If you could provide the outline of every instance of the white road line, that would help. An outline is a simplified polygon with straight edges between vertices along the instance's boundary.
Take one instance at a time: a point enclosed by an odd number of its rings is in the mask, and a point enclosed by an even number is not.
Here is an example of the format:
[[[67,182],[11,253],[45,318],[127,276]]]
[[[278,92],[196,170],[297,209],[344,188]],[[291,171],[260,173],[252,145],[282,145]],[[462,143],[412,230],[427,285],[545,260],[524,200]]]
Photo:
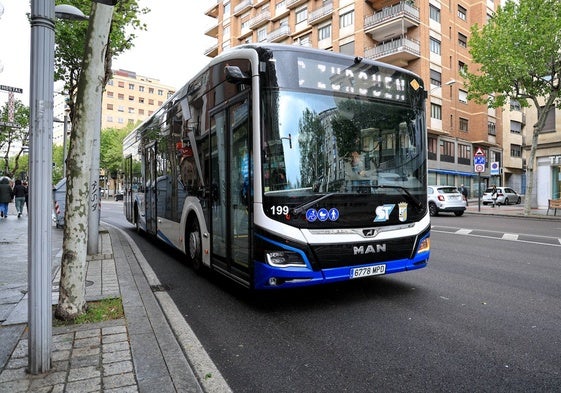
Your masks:
[[[508,233],[504,233],[502,237],[503,240],[507,240],[516,241],[518,240],[518,234]]]

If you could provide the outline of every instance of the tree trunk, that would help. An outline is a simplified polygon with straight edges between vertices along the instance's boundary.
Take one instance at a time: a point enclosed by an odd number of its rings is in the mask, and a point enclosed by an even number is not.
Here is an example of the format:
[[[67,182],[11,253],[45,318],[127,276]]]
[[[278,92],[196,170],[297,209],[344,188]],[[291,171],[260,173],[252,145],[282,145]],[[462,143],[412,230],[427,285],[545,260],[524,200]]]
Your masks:
[[[100,116],[105,65],[104,60],[112,17],[113,7],[93,2],[82,71],[79,82],[73,125],[73,133],[71,134],[66,173],[67,183],[65,219],[59,300],[55,316],[70,321],[86,311],[85,290],[87,245],[88,233],[88,216],[90,209],[90,175],[92,167],[92,146],[96,130],[100,129]]]

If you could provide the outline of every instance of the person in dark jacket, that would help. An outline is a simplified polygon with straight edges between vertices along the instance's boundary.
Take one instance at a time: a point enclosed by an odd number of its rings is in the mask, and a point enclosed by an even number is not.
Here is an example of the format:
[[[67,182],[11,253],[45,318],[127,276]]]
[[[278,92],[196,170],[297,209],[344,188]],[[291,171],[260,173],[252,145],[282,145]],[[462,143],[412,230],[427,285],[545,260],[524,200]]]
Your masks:
[[[14,186],[13,190],[13,194],[15,199],[15,205],[18,216],[18,218],[20,218],[23,212],[23,208],[25,204],[25,202],[27,191],[26,187],[22,184],[21,180],[17,179]]]
[[[10,184],[10,178],[4,176],[4,177],[0,178],[0,218],[5,218],[8,214],[8,204],[12,201],[13,197],[13,192],[12,188]]]

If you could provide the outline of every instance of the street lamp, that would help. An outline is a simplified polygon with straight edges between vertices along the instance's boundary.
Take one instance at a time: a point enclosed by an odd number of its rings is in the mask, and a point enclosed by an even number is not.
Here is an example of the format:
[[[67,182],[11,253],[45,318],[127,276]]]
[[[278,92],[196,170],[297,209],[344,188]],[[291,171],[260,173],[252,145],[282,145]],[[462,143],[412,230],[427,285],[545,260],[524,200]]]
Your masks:
[[[48,371],[51,366],[52,317],[51,312],[52,286],[51,267],[52,261],[51,224],[52,149],[54,76],[54,21],[55,15],[60,18],[86,20],[85,15],[74,6],[54,6],[54,0],[31,0],[31,13],[30,17],[31,31],[30,98],[30,181],[28,240],[28,320],[29,326],[28,343],[29,365],[28,370],[32,375]]]
[[[454,79],[452,79],[447,82],[443,84],[449,86],[450,86],[456,83],[456,80]],[[429,90],[429,94],[430,94],[435,90],[439,89],[443,86],[437,86]]]

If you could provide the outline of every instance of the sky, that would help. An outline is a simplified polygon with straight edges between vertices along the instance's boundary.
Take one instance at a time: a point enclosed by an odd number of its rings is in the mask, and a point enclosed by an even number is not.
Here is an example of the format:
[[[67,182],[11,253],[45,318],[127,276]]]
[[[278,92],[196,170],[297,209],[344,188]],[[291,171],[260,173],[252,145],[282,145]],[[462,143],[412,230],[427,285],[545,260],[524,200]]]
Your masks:
[[[204,34],[217,22],[204,14],[217,0],[170,0],[160,1],[139,0],[139,6],[151,8],[150,13],[141,18],[147,25],[147,31],[138,31],[134,47],[113,61],[113,69],[124,69],[148,77],[159,79],[161,83],[177,88],[181,87],[205,65],[211,60],[203,52],[217,42]],[[21,100],[24,104],[29,105],[30,59],[30,27],[26,14],[30,12],[30,0],[0,0],[0,9],[5,8],[0,18],[0,71],[0,84],[23,89],[23,94],[15,94],[15,98]],[[8,92],[0,90],[0,107],[8,100]]]

